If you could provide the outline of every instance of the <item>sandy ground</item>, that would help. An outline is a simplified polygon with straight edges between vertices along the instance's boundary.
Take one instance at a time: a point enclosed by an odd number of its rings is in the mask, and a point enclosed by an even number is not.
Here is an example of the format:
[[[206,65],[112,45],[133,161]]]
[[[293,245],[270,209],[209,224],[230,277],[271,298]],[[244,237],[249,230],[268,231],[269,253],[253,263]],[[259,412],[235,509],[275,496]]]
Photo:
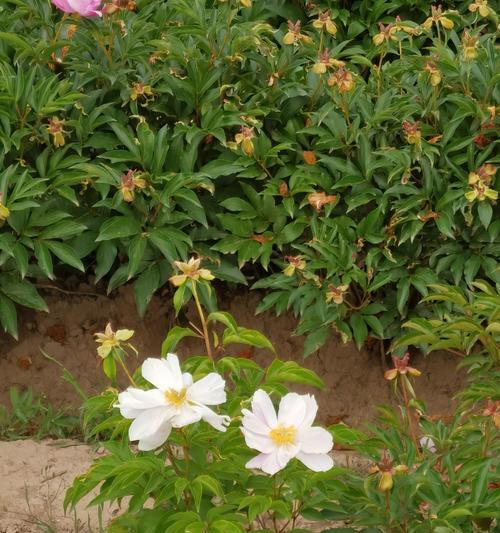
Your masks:
[[[70,295],[48,292],[44,293],[51,313],[22,311],[19,317],[21,341],[17,342],[6,335],[0,335],[0,404],[7,404],[9,387],[15,386],[21,390],[31,387],[36,392],[42,392],[54,406],[80,406],[80,399],[71,386],[60,378],[62,370],[42,356],[41,349],[62,363],[73,375],[87,393],[98,393],[106,385],[96,353],[94,333],[103,330],[109,319],[115,329],[128,328],[136,331],[133,341],[140,353],[138,364],[145,357],[159,354],[162,341],[172,321],[167,298],[154,297],[143,321],[137,316],[132,287],[122,287],[114,297]],[[258,293],[249,292],[232,295],[227,293],[220,307],[231,312],[240,325],[260,330],[270,338],[281,358],[295,360],[317,372],[325,380],[326,388],[316,393],[322,422],[342,420],[353,426],[374,418],[377,405],[391,402],[392,396],[388,382],[383,379],[383,368],[380,362],[380,354],[357,349],[352,343],[344,345],[333,337],[317,352],[302,360],[304,337],[291,335],[297,322],[293,315],[287,314],[277,317],[270,312],[255,316],[255,309],[260,297]],[[437,352],[428,357],[415,357],[411,364],[423,372],[416,385],[419,397],[425,401],[431,414],[448,415],[453,409],[452,395],[464,384],[464,375],[456,371],[456,356]],[[244,349],[243,354],[252,357],[261,364],[268,364],[274,356],[265,350],[251,353]],[[178,354],[201,353],[194,344],[181,345]],[[89,286],[82,286],[79,290],[96,290]],[[237,351],[228,355],[242,355]]]
[[[86,507],[92,496],[85,498],[73,513],[64,514],[63,505],[65,491],[76,476],[83,473],[87,470],[96,454],[90,447],[77,442],[67,441],[43,441],[39,443],[29,440],[0,442],[0,533],[96,533],[101,531],[96,509]],[[335,451],[333,455],[337,465],[355,468],[365,468],[367,464],[348,452]],[[105,525],[120,509],[107,506],[104,510],[101,523]],[[306,527],[313,531],[319,531],[324,528],[325,524],[317,528],[304,522],[300,527]],[[329,528],[335,524],[327,524]]]

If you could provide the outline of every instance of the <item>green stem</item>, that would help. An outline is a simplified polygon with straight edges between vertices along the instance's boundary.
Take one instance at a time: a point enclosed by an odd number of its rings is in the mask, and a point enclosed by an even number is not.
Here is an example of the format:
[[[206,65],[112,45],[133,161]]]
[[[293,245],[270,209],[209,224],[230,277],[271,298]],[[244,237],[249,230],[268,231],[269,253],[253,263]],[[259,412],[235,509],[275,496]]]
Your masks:
[[[200,319],[203,331],[203,335],[205,343],[207,354],[210,359],[213,360],[213,356],[212,351],[207,323],[200,302],[196,287],[196,281],[191,280],[191,287],[193,296],[197,309]]]
[[[125,364],[120,355],[118,358],[119,363],[124,371],[133,387],[137,387],[136,383]]]

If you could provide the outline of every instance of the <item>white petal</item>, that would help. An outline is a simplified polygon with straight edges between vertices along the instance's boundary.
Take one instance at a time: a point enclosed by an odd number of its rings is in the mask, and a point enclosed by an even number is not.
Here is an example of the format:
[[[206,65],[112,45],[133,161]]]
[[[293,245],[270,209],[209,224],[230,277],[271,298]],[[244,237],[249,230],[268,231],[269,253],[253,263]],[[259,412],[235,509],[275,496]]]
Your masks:
[[[241,430],[244,436],[247,446],[253,449],[255,449],[263,453],[269,454],[276,449],[276,446],[272,440],[267,436],[256,434],[243,428],[242,426]]]
[[[174,388],[174,380],[169,367],[164,359],[152,358],[147,358],[142,365],[142,376],[160,390],[163,391]]]
[[[268,435],[270,431],[269,426],[251,412],[246,409],[242,409],[242,414],[244,415],[242,421],[242,426],[246,429],[254,433],[262,435]]]
[[[300,446],[290,445],[283,446],[279,446],[277,450],[277,461],[280,466],[280,468],[284,468],[292,458],[296,456],[300,449]]]
[[[183,375],[181,371],[179,360],[176,354],[168,353],[165,362],[170,371],[170,373],[172,380],[172,384],[171,388],[175,390],[181,390],[184,386]]]
[[[211,373],[190,386],[187,392],[187,399],[203,405],[218,405],[226,401],[226,394],[224,389],[225,385],[224,379],[218,373]]]
[[[155,432],[147,437],[140,439],[138,445],[138,449],[142,451],[148,451],[153,450],[157,448],[163,444],[167,439],[170,434],[172,427],[168,418],[166,418],[162,424],[158,428]]]
[[[275,409],[268,394],[264,390],[258,389],[254,394],[252,400],[252,410],[255,416],[259,419],[271,429],[277,425],[277,419]]]
[[[330,433],[326,429],[319,427],[311,427],[298,432],[297,439],[301,446],[301,450],[306,453],[322,454],[327,453],[333,448],[333,439]]]
[[[307,467],[314,471],[319,472],[326,471],[333,467],[334,462],[330,456],[326,454],[309,454],[301,452],[295,457],[298,459]]]
[[[153,436],[165,422],[170,419],[172,412],[168,407],[164,406],[162,407],[157,407],[145,410],[133,421],[129,429],[129,440],[134,441]]]
[[[163,393],[157,389],[152,389],[147,391],[140,389],[130,387],[125,391],[119,394],[118,401],[114,406],[120,408],[121,415],[127,418],[136,418],[143,410],[161,406],[166,404]]]
[[[313,395],[307,394],[302,396],[305,405],[306,411],[304,418],[302,422],[299,427],[299,429],[304,429],[312,426],[316,416],[318,408],[317,403]]]
[[[287,393],[281,400],[278,412],[278,423],[287,426],[293,425],[293,426],[297,427],[301,425],[306,414],[306,404],[303,397],[296,393]]]
[[[201,413],[201,418],[217,430],[225,432],[227,427],[231,421],[230,417],[225,415],[220,415],[218,414],[208,407],[204,406],[196,406],[194,409]]]
[[[191,374],[189,373],[183,373],[182,376],[183,383],[184,387],[188,388],[189,387],[193,384],[193,379]]]
[[[261,453],[250,460],[246,463],[245,467],[249,469],[261,469],[263,464],[269,455]]]
[[[276,452],[267,454],[266,458],[262,462],[261,469],[268,474],[273,475],[283,468],[278,462]]]
[[[173,416],[171,422],[174,427],[178,428],[186,426],[199,421],[201,418],[201,413],[196,410],[195,408],[188,405],[184,405],[177,409],[175,416]]]

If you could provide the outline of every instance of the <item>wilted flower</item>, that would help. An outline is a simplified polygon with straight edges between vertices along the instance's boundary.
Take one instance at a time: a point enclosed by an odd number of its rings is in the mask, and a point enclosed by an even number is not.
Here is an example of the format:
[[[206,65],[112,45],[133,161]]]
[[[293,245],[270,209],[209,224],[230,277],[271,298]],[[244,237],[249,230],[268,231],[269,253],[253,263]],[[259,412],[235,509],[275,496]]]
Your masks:
[[[483,412],[483,416],[491,417],[495,426],[500,429],[500,400],[494,401],[488,398],[486,407]]]
[[[474,2],[470,4],[468,8],[470,12],[474,12],[478,11],[481,17],[488,17],[490,14],[490,9],[488,6],[488,0],[475,0]]]
[[[480,167],[478,171],[469,173],[468,183],[471,188],[471,190],[465,193],[466,199],[470,202],[475,201],[473,200],[483,201],[488,198],[494,200],[498,199],[498,192],[488,187],[497,171],[497,168],[491,164],[485,164]]]
[[[83,17],[88,17],[101,16],[102,14],[99,9],[102,3],[102,0],[52,0],[52,3],[59,9],[67,13],[75,13]]]
[[[391,380],[395,379],[399,375],[404,375],[409,374],[410,376],[417,377],[421,375],[421,373],[418,369],[408,366],[410,355],[407,351],[404,356],[400,358],[396,356],[392,356],[392,360],[395,368],[386,371],[383,376],[387,380]]]
[[[319,54],[318,61],[312,66],[312,71],[317,74],[322,74],[326,73],[328,68],[338,67],[342,67],[346,64],[343,61],[337,60],[330,57],[330,53],[328,49],[326,49]]]
[[[419,145],[421,140],[421,132],[419,126],[419,121],[412,123],[405,120],[402,124],[402,128],[406,139],[409,144]]]
[[[471,61],[475,59],[478,54],[477,50],[478,46],[478,38],[470,33],[468,30],[464,30],[462,37],[463,56],[465,61]]]
[[[332,284],[329,284],[328,289],[329,289],[326,295],[326,303],[331,303],[332,302],[338,305],[342,304],[344,300],[344,295],[347,291],[350,285],[341,285],[337,287]]]
[[[262,452],[247,463],[245,467],[260,469],[269,474],[273,475],[285,467],[291,459],[297,458],[307,467],[316,472],[329,470],[333,465],[333,461],[327,453],[333,448],[333,439],[329,432],[319,427],[312,427],[318,408],[316,401],[312,395],[301,395],[294,393],[288,393],[281,400],[277,416],[274,407],[268,394],[262,390],[257,390],[254,394],[252,400],[252,411],[243,408],[242,432],[247,446]]]
[[[114,348],[120,347],[121,343],[130,339],[134,334],[133,330],[124,329],[113,331],[110,322],[106,326],[104,333],[96,333],[95,335],[97,338],[96,342],[101,345],[96,349],[99,356],[104,359],[109,355]]]
[[[431,6],[431,17],[427,18],[423,25],[424,28],[429,29],[431,28],[433,24],[440,24],[446,29],[453,29],[454,25],[453,21],[447,17],[443,15],[442,8],[439,4],[439,6]]]
[[[325,29],[329,34],[334,35],[337,33],[337,28],[334,22],[331,20],[329,11],[325,11],[318,14],[318,19],[314,20],[312,24],[314,28],[319,29]]]
[[[136,4],[135,0],[113,0],[105,4],[102,11],[106,14],[110,15],[118,11],[136,11]]]
[[[431,437],[425,436],[420,438],[419,443],[423,449],[427,449],[428,451],[432,453],[436,453],[437,449],[434,442]]]
[[[255,136],[253,132],[253,127],[241,126],[240,133],[235,135],[235,141],[237,145],[241,144],[243,151],[246,155],[250,156],[254,154],[254,145],[252,140]]]
[[[122,175],[120,178],[120,190],[123,196],[124,201],[128,202],[132,202],[134,198],[134,191],[136,188],[140,189],[144,189],[146,186],[146,182],[143,178],[136,176],[136,170],[129,169],[126,174]]]
[[[167,440],[172,428],[179,428],[203,420],[219,431],[225,431],[230,421],[229,417],[217,414],[207,406],[219,405],[226,402],[225,381],[218,373],[211,373],[195,383],[191,374],[181,372],[178,356],[169,353],[165,359],[147,358],[142,365],[142,376],[157,388],[147,390],[131,387],[118,395],[118,403],[114,406],[119,408],[122,416],[133,421],[129,429],[129,440],[138,442],[138,450],[152,450],[160,446]]]
[[[2,223],[8,218],[10,214],[10,210],[0,201],[0,222]]]
[[[430,76],[430,82],[433,87],[437,86],[441,82],[441,78],[442,79],[440,70],[436,67],[435,63],[431,61],[427,61],[425,65],[424,70],[428,72]]]
[[[49,124],[46,129],[53,138],[53,143],[56,148],[64,146],[65,144],[64,134],[65,132],[63,128],[64,124],[64,120],[60,120],[56,117],[51,118],[53,119],[49,119]]]
[[[239,0],[240,3],[243,7],[248,8],[252,7],[252,0]]]
[[[306,264],[305,260],[300,256],[286,256],[285,259],[289,263],[287,267],[283,270],[283,274],[288,277],[292,276],[296,270],[302,270],[305,268]]]
[[[398,29],[394,24],[389,24],[385,26],[380,22],[378,22],[380,32],[373,36],[373,43],[377,46],[382,45],[385,41],[389,42],[391,40],[397,40],[396,33]]]
[[[354,81],[351,72],[345,68],[341,66],[329,77],[328,82],[328,86],[337,86],[339,93],[346,93],[352,91],[354,87]]]
[[[370,473],[380,473],[380,477],[378,487],[379,490],[383,492],[387,492],[391,490],[394,484],[393,477],[396,474],[401,473],[405,473],[408,471],[408,467],[402,464],[395,467],[393,461],[389,457],[386,451],[384,451],[381,461],[372,468]]]
[[[312,166],[316,164],[317,160],[317,159],[316,155],[314,151],[305,151],[304,150],[303,155],[304,160],[307,164]]]
[[[150,85],[146,85],[142,82],[134,82],[131,89],[130,96],[131,100],[135,101],[142,96],[147,101],[151,100],[155,96]]]
[[[320,212],[323,206],[336,202],[337,196],[335,195],[328,195],[324,192],[315,192],[309,194],[307,198],[310,205],[318,212]]]
[[[201,260],[200,258],[191,257],[187,263],[178,261],[174,261],[174,265],[183,273],[181,274],[174,275],[168,279],[175,286],[179,286],[184,284],[189,279],[196,281],[200,279],[208,281],[213,280],[214,277],[208,269],[200,268]]]
[[[475,136],[473,140],[476,145],[479,149],[483,149],[491,143],[491,141],[488,137],[483,134],[478,134],[480,135]]]
[[[301,33],[301,24],[300,19],[295,23],[288,21],[288,31],[285,35],[283,39],[283,44],[288,45],[297,45],[299,41],[306,43],[311,42],[311,38],[306,35]]]

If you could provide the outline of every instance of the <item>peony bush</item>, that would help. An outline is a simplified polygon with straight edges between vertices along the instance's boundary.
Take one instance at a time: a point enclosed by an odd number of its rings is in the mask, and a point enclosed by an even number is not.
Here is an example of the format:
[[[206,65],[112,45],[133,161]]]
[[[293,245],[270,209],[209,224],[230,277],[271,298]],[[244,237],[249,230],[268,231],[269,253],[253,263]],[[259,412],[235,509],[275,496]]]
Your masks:
[[[499,21],[492,2],[449,1],[437,6],[418,0],[335,2],[138,0],[125,2],[5,0],[0,16],[0,212],[1,230],[0,320],[5,330],[17,335],[15,305],[46,309],[35,285],[37,278],[62,279],[71,268],[82,271],[104,291],[133,281],[139,313],[143,314],[154,292],[167,284],[176,260],[200,255],[219,279],[265,291],[259,309],[292,310],[299,318],[298,333],[307,335],[305,354],[313,353],[332,334],[386,350],[406,319],[418,313],[417,301],[428,294],[429,284],[456,284],[465,290],[477,276],[498,285],[498,114],[496,29]]]
[[[97,487],[97,493],[90,504],[102,506],[107,502],[123,502],[123,512],[108,525],[107,531],[283,532],[330,531],[396,531],[421,533],[431,531],[495,531],[499,522],[500,383],[498,314],[500,297],[485,281],[474,282],[479,292],[466,295],[453,287],[439,286],[429,299],[439,300],[449,307],[442,318],[412,321],[405,325],[411,332],[394,342],[393,368],[383,374],[393,389],[398,407],[382,406],[380,419],[365,432],[339,423],[327,428],[313,425],[319,409],[313,395],[290,392],[285,384],[322,387],[321,378],[293,362],[274,359],[266,370],[251,360],[231,355],[238,344],[274,349],[261,333],[237,325],[229,313],[214,310],[207,314],[198,294],[210,294],[211,272],[193,259],[189,275],[175,274],[170,281],[177,286],[174,300],[195,309],[198,320],[190,319],[190,327],[173,326],[163,344],[164,357],[145,359],[139,371],[129,372],[131,331],[107,329],[107,335],[97,335],[100,353],[104,342],[113,343],[102,362],[116,361],[131,385],[122,393],[115,386],[116,373],[109,373],[112,386],[86,402],[84,410],[88,435],[99,439],[106,451],[67,491],[65,505],[70,508]],[[469,370],[470,384],[460,395],[458,406],[450,421],[428,415],[417,394],[420,371],[410,365],[409,343],[432,349],[445,347],[463,357],[461,364]],[[334,439],[340,449],[347,449],[362,459],[362,469],[334,465],[332,451]],[[202,354],[181,359],[169,351],[186,337],[197,337]]]

